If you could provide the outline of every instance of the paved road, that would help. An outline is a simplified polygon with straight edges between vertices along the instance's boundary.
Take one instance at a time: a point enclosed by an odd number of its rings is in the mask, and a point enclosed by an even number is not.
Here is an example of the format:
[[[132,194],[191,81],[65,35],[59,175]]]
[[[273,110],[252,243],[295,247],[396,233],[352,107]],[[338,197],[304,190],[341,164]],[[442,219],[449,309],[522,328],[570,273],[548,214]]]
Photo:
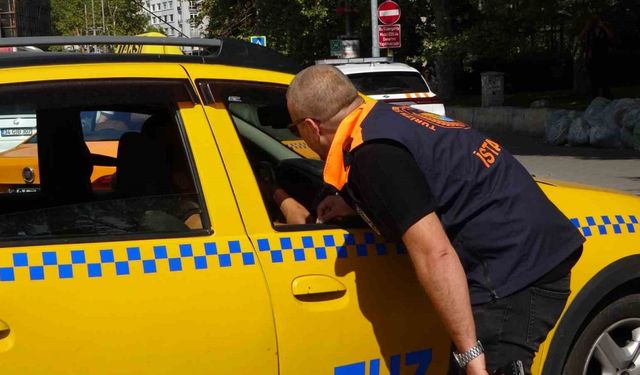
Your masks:
[[[533,174],[540,177],[569,181],[611,188],[635,194],[640,196],[640,152],[632,150],[603,149],[590,147],[580,147],[554,146],[547,144],[541,139],[505,133],[490,133],[490,135],[515,155],[520,162]]]

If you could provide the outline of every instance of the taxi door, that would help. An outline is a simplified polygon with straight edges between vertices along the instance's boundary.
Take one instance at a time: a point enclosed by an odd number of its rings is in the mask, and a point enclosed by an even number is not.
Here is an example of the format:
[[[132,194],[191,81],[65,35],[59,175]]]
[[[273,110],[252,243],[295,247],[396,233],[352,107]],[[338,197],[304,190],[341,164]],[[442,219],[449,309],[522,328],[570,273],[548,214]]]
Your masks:
[[[258,254],[258,260],[264,270],[272,300],[278,340],[279,367],[281,375],[312,374],[358,375],[384,375],[444,373],[447,367],[449,345],[447,337],[417,280],[408,256],[403,247],[385,241],[366,229],[348,230],[322,225],[287,226],[274,225],[265,207],[272,203],[263,200],[254,170],[260,172],[261,158],[277,154],[276,158],[300,157],[276,140],[284,137],[282,130],[248,126],[278,121],[277,107],[284,108],[284,92],[292,76],[251,70],[237,71],[219,69],[220,76],[243,77],[235,81],[215,77],[205,69],[194,67],[190,71],[206,102],[206,112],[228,172],[247,232]]]
[[[104,65],[97,67],[51,68],[28,69],[23,77],[17,70],[12,78],[26,80],[51,79],[44,94],[31,90],[40,86],[29,85],[31,101],[46,100],[47,107],[73,106],[76,101],[84,106],[99,105],[103,102],[125,108],[138,98],[166,106],[179,126],[200,199],[204,228],[184,232],[108,235],[48,237],[45,242],[29,238],[6,241],[13,217],[31,221],[38,212],[0,216],[3,239],[0,250],[0,373],[8,374],[277,374],[276,338],[268,292],[258,258],[246,234],[220,157],[201,106],[189,100],[195,93],[183,93],[192,89],[183,69],[173,64],[158,68],[158,64]],[[7,85],[0,85],[0,94],[5,104],[21,96],[11,92]],[[21,199],[22,204],[36,204],[29,196],[5,196],[3,210],[7,208],[12,198]],[[97,216],[96,221],[116,227],[120,222]],[[174,102],[166,102],[173,92],[180,92]],[[22,93],[20,84],[16,84],[17,92]],[[16,230],[14,237],[24,234]],[[58,91],[66,93],[59,99]],[[60,214],[60,221],[68,220]]]

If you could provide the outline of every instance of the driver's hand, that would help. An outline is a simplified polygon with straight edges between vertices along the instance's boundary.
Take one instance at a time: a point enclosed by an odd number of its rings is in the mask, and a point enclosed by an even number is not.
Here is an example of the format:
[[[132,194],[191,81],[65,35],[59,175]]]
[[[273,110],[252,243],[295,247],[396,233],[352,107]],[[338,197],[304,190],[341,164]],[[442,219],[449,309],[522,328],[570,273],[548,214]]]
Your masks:
[[[286,224],[304,224],[312,222],[311,214],[306,208],[289,195],[281,188],[276,188],[273,195],[273,198],[285,218]]]
[[[330,221],[334,219],[348,216],[352,216],[356,214],[354,210],[347,204],[341,196],[337,195],[331,195],[326,197],[322,200],[318,206],[317,211],[317,223],[325,223]]]

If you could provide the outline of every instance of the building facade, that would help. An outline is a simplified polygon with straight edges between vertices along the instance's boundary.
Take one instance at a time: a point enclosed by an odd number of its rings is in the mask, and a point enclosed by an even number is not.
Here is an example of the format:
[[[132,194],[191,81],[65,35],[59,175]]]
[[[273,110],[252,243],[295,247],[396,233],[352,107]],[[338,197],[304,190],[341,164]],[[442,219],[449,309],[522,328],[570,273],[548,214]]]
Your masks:
[[[52,28],[51,25],[51,9],[50,0],[0,0],[0,37],[33,36],[38,36],[51,35]]]
[[[206,17],[198,24],[197,17],[202,8],[202,0],[145,0],[145,10],[150,18],[150,25],[162,31],[165,35],[173,37],[205,37],[208,20]]]

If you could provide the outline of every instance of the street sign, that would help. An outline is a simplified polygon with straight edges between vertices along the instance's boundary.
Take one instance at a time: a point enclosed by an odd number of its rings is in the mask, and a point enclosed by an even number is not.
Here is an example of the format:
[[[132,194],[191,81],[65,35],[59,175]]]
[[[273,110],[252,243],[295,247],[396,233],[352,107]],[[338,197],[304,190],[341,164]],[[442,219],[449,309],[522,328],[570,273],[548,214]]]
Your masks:
[[[250,42],[261,46],[266,47],[266,36],[251,36],[250,38]]]
[[[378,25],[378,39],[380,48],[401,48],[401,25],[397,24],[391,25]]]
[[[330,56],[338,57],[342,57],[343,48],[342,41],[340,40],[330,40]]]
[[[400,18],[401,13],[399,5],[396,2],[389,0],[382,2],[378,7],[378,17],[381,23],[388,25],[395,24]]]

